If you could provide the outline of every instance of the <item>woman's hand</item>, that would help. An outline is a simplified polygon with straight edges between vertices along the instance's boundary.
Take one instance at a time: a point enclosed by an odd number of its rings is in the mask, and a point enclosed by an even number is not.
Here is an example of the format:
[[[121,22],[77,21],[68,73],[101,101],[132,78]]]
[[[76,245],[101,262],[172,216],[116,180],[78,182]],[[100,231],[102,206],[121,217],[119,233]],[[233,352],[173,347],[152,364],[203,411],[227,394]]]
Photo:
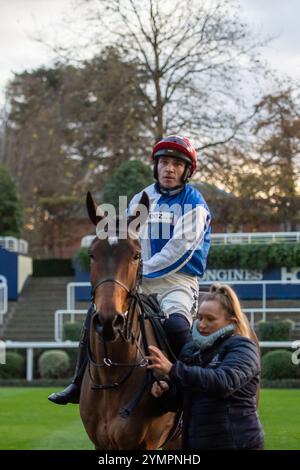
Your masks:
[[[146,356],[146,358],[152,363],[147,367],[150,369],[154,369],[156,373],[160,374],[161,375],[168,375],[171,369],[172,365],[172,364],[166,357],[157,347],[153,346],[149,346],[149,350],[151,354],[150,356]]]
[[[158,380],[154,382],[152,386],[151,392],[154,397],[157,398],[161,397],[165,392],[169,390],[169,386],[167,382],[162,380]]]

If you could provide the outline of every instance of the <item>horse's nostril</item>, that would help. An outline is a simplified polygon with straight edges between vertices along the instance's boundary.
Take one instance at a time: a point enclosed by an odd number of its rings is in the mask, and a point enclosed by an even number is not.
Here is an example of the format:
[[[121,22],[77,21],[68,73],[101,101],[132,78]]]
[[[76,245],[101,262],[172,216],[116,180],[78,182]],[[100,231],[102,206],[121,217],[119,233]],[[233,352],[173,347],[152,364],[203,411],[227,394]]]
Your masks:
[[[123,315],[117,314],[116,315],[113,321],[113,327],[122,330],[124,326],[124,319]]]
[[[94,328],[98,333],[102,333],[103,327],[101,319],[99,315],[95,315],[93,319],[93,324]]]

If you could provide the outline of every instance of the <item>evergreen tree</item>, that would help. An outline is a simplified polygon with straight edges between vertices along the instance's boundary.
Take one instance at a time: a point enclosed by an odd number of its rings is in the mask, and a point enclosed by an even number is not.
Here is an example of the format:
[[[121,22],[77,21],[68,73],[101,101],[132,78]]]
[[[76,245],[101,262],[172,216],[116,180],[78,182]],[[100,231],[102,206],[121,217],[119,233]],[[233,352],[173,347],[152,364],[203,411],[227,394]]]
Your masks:
[[[0,236],[11,236],[20,237],[23,223],[23,216],[22,205],[17,193],[15,182],[6,168],[0,165]]]
[[[127,196],[129,202],[134,195],[153,182],[152,168],[141,161],[128,161],[121,164],[119,168],[115,170],[112,176],[104,186],[102,196],[102,202],[113,204],[117,211],[119,203],[119,196]]]

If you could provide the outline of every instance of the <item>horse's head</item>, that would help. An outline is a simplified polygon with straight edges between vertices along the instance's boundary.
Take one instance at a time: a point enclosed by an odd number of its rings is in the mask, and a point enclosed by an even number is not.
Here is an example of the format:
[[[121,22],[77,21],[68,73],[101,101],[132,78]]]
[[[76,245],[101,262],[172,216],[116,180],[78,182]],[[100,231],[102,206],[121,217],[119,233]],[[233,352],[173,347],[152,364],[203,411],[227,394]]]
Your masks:
[[[97,236],[93,241],[89,249],[89,253],[91,260],[90,276],[95,310],[92,321],[92,325],[105,341],[113,341],[124,328],[126,317],[132,296],[139,282],[142,268],[141,253],[141,247],[139,239],[139,228],[147,219],[149,207],[148,195],[144,192],[138,206],[138,210],[135,215],[122,219],[109,220],[108,216],[100,213],[90,193],[87,194],[87,208],[90,219],[97,227]]]

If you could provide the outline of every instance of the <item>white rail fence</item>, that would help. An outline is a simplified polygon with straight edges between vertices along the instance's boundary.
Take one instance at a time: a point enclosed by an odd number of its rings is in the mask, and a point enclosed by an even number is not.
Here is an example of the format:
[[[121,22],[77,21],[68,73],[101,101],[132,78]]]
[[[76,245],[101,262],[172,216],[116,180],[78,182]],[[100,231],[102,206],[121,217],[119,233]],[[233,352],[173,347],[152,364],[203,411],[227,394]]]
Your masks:
[[[73,348],[77,348],[79,343],[77,342],[65,341],[67,342],[22,342],[8,341],[4,341],[5,349],[26,349],[26,381],[33,381],[33,367],[34,353],[34,349],[58,349]]]
[[[67,310],[72,310],[76,311],[75,305],[76,301],[76,297],[75,296],[76,292],[75,291],[77,287],[88,287],[92,288],[90,282],[71,282],[67,284]]]
[[[26,380],[30,382],[33,380],[33,369],[34,353],[34,349],[54,349],[77,348],[79,343],[77,342],[65,341],[67,342],[23,342],[5,341],[7,342],[2,342],[2,346],[6,349],[26,349]],[[294,341],[269,342],[267,341],[259,343],[261,348],[284,348],[293,349],[297,350],[292,354],[296,356],[295,357],[296,364],[299,364],[300,360],[300,340]]]
[[[6,236],[8,237],[0,237],[0,246],[10,251],[22,254],[28,254],[28,242],[22,239],[18,239],[14,237]]]
[[[291,313],[295,313],[300,314],[300,308],[264,308],[266,309],[258,308],[244,308],[243,311],[244,313],[249,314],[249,320],[252,327],[254,328],[255,324],[256,324],[255,319],[255,315],[260,315],[262,321],[266,321],[267,315],[269,314],[276,313],[280,314],[281,318],[283,318],[283,314],[285,315]],[[300,326],[300,321],[298,322],[294,322],[295,329],[299,330]]]
[[[255,233],[228,233],[212,234],[212,244],[257,244],[280,243],[300,243],[300,232],[257,232]]]
[[[300,308],[264,308],[266,309],[258,308],[244,308],[243,312],[247,314],[251,327],[254,328],[258,320],[256,320],[256,316],[260,316],[260,320],[266,321],[268,314],[277,313],[283,318],[283,314],[285,316],[290,313],[294,313],[299,314],[300,319]],[[76,315],[86,315],[87,309],[85,310],[58,310],[55,312],[54,331],[54,337],[55,341],[59,342],[63,341],[63,332],[64,318],[69,317],[69,321],[74,322]],[[300,327],[300,321],[298,322],[294,322],[294,328],[299,331]]]
[[[55,311],[54,328],[54,337],[55,341],[60,342],[64,340],[63,335],[63,330],[64,318],[68,316],[69,317],[69,321],[74,322],[75,320],[75,315],[86,315],[87,311],[87,309],[83,310],[67,309],[68,310],[59,310]]]
[[[211,241],[213,245],[228,244],[257,244],[280,243],[300,243],[300,232],[256,232],[246,233],[242,232],[240,233],[215,233],[211,235]],[[81,243],[81,247],[89,247],[96,235],[89,235],[82,238]]]
[[[257,285],[261,286],[262,292],[261,298],[262,304],[262,310],[267,312],[267,305],[266,307],[267,299],[267,285],[279,285],[283,286],[292,285],[300,285],[300,280],[295,280],[291,279],[291,280],[262,280],[240,281],[236,281],[234,280],[229,282],[227,281],[222,281],[222,284],[231,285],[241,285],[250,286]],[[200,280],[200,285],[209,285],[213,284],[213,281],[204,281]],[[300,287],[299,289],[299,298],[300,296]]]
[[[257,285],[261,286],[261,296],[262,308],[246,308],[242,310],[249,315],[250,323],[253,328],[255,324],[255,317],[260,315],[262,320],[266,322],[267,315],[273,313],[283,314],[288,313],[300,313],[300,308],[267,308],[267,285],[288,285],[295,284],[300,286],[300,280],[289,280],[285,281],[277,280],[254,280],[250,281],[240,281],[224,282],[224,284],[233,285]],[[85,310],[76,309],[76,298],[75,296],[77,287],[89,287],[91,286],[90,282],[72,282],[67,284],[67,309],[61,309],[56,311],[54,315],[54,335],[55,341],[63,341],[63,328],[64,318],[69,317],[69,321],[74,322],[76,315],[81,315],[86,314],[87,309]],[[213,281],[201,281],[201,285],[210,285]],[[300,328],[300,322],[295,324],[295,328]]]
[[[8,290],[7,281],[5,276],[0,275],[0,326],[3,322],[3,316],[7,313],[8,307]]]
[[[257,285],[261,286],[261,293],[262,309],[266,310],[267,294],[267,285],[280,285],[284,286],[289,285],[293,285],[295,284],[300,286],[300,280],[284,280],[286,281],[278,280],[253,280],[249,281],[222,281],[223,284],[232,285]],[[75,304],[75,289],[78,287],[91,287],[90,282],[72,282],[67,284],[67,310],[72,310],[76,311]],[[213,281],[200,281],[200,286],[205,285],[212,285]],[[300,296],[300,287],[299,289],[299,298]]]

